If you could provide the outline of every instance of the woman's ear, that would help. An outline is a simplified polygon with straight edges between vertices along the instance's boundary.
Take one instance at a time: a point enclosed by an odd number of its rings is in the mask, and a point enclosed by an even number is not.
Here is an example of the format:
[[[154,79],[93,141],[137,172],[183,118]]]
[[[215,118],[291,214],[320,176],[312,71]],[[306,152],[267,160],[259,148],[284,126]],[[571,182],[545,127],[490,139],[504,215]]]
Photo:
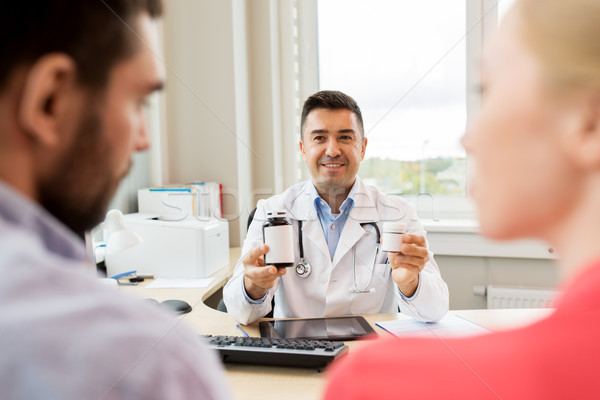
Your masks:
[[[576,153],[575,155],[578,165],[583,168],[600,169],[600,92],[593,95],[586,96],[582,110],[582,122],[575,138],[576,142],[575,145]]]
[[[58,128],[61,124],[60,118],[65,116],[60,112],[65,101],[69,101],[73,91],[77,73],[74,61],[67,55],[60,53],[51,53],[40,58],[31,67],[25,79],[22,96],[19,104],[18,121],[22,128],[33,140],[44,145],[53,146],[60,140],[60,133]]]

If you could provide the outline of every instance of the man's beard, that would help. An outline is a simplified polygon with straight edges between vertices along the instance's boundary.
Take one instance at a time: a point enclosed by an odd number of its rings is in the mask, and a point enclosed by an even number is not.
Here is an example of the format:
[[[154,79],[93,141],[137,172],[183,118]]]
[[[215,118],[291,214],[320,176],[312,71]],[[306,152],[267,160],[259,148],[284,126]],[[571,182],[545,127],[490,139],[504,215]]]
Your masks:
[[[94,111],[84,117],[78,127],[73,145],[68,149],[49,179],[39,183],[38,189],[40,204],[79,236],[83,237],[85,231],[91,229],[104,219],[107,207],[118,186],[118,182],[113,179],[113,165],[110,165],[111,154],[109,146],[103,134],[98,112]]]

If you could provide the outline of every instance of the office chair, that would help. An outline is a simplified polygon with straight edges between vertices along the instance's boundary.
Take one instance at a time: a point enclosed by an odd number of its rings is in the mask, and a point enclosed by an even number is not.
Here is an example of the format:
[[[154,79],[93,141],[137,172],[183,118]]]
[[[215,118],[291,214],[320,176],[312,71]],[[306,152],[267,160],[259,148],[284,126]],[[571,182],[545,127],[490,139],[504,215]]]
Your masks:
[[[255,213],[257,209],[255,208],[254,208],[249,215],[247,223],[247,230],[248,230],[253,220]],[[217,309],[219,311],[223,312],[227,312],[227,309],[224,303],[223,299],[221,299],[218,304]],[[270,312],[269,313],[265,315],[265,318],[273,318],[274,302],[274,297],[272,300],[272,308]]]

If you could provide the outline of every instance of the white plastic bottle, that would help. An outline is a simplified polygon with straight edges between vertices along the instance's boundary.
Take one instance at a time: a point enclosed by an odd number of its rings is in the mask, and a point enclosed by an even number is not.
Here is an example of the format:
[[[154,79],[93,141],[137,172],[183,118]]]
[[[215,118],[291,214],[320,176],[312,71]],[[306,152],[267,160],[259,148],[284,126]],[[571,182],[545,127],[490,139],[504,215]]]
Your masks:
[[[265,255],[265,265],[272,265],[278,268],[292,267],[294,263],[293,231],[291,222],[286,218],[287,214],[285,210],[280,210],[276,211],[266,211],[267,221],[263,226],[263,242],[270,248]]]

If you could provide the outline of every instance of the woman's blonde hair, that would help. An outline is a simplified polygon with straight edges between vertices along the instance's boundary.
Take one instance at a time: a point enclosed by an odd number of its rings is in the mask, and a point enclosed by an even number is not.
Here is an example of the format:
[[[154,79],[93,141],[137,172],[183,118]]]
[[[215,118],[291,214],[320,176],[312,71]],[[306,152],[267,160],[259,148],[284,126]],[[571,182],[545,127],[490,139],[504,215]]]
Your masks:
[[[589,88],[600,89],[600,0],[518,0],[512,10],[518,19],[518,28],[526,44],[539,59],[543,72],[550,84],[562,89],[575,89],[585,87]]]

